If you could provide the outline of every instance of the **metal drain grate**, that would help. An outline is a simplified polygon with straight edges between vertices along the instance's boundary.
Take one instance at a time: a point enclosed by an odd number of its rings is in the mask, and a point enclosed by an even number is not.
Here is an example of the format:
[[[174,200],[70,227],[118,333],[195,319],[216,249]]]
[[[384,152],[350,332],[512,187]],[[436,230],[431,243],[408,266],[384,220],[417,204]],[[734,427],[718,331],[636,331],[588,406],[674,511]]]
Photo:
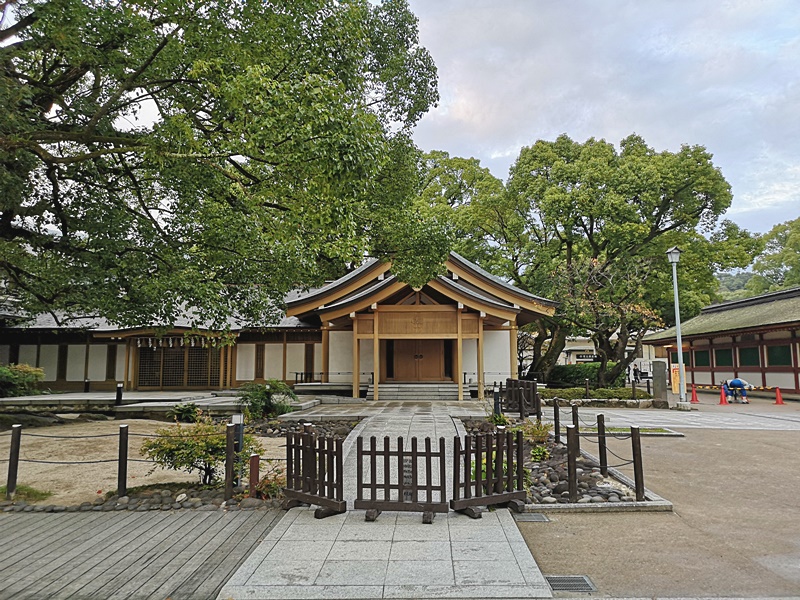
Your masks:
[[[549,522],[550,520],[547,516],[541,513],[514,513],[513,516],[515,521],[524,522]]]
[[[592,592],[597,591],[595,587],[587,576],[564,576],[556,575],[554,576],[545,576],[549,584],[554,592]]]

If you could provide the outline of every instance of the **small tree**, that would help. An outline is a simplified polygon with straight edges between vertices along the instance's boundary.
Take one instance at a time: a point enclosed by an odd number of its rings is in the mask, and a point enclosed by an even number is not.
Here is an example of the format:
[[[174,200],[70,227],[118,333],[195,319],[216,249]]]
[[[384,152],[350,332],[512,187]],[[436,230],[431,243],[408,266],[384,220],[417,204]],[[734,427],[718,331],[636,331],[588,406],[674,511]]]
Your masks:
[[[199,471],[202,484],[207,485],[214,483],[226,458],[226,445],[225,424],[215,424],[209,417],[203,417],[196,423],[187,426],[179,424],[156,430],[157,438],[146,440],[142,445],[141,453],[159,466],[170,469],[190,472]],[[262,453],[263,449],[253,436],[245,434],[242,448],[235,458],[246,465],[248,456],[253,453]]]
[[[36,385],[44,379],[44,373],[42,369],[30,366],[26,364],[11,364],[9,365],[0,365],[0,397],[12,397],[36,394],[40,393],[37,389]]]
[[[297,397],[293,391],[285,382],[275,379],[269,379],[265,384],[249,383],[242,386],[242,393],[240,397],[241,404],[249,419],[258,419],[268,416],[277,416],[292,410],[285,401],[286,398],[296,401]]]

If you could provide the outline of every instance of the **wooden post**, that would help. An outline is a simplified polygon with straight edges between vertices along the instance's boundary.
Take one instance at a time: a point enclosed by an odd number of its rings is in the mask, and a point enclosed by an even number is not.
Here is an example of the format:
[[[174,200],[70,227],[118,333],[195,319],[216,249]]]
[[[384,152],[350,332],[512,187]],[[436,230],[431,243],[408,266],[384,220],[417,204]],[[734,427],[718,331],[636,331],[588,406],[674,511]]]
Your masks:
[[[324,384],[329,382],[329,339],[330,333],[327,325],[323,324],[322,329],[322,355],[321,359],[322,365],[322,375],[321,380]]]
[[[485,397],[484,366],[484,313],[480,313],[478,321],[477,355],[477,367],[478,371],[477,375],[478,387],[478,399],[483,401]]]
[[[589,388],[589,378],[585,379],[585,399],[589,400],[589,393],[590,395]]]
[[[253,498],[257,497],[257,487],[260,479],[259,475],[260,457],[258,454],[253,453],[250,457],[249,466],[249,497]]]
[[[577,458],[580,453],[577,427],[571,425],[567,425],[568,467],[568,475],[569,499],[571,503],[577,503]]]
[[[645,490],[643,473],[641,447],[640,430],[638,426],[631,426],[632,451],[633,455],[634,475],[636,500],[640,502],[645,500]]]
[[[116,388],[115,403],[116,407],[122,404],[123,394],[123,384],[121,383],[117,383]]]
[[[463,345],[462,318],[463,310],[460,303],[457,312],[457,327],[456,350],[456,367],[458,386],[458,400],[463,401],[463,376],[462,372],[463,368]]]
[[[554,401],[554,421],[555,441],[556,445],[561,443],[560,434],[560,409],[557,397]]]
[[[13,424],[12,431],[10,451],[9,464],[7,478],[7,486],[6,499],[10,501],[13,500],[16,490],[21,441],[22,424]]]
[[[511,324],[510,335],[510,374],[511,378],[516,379],[518,378],[518,340],[517,336],[518,332],[518,327],[515,319]]]
[[[580,442],[579,435],[580,429],[579,420],[578,407],[575,403],[572,406],[572,417],[573,427],[575,428],[576,436],[576,443],[579,450],[580,446]]]
[[[607,457],[606,432],[605,428],[604,414],[597,414],[598,446],[599,458],[601,474],[604,476],[608,476]]]
[[[537,421],[541,421],[542,417],[542,409],[541,400],[539,396],[538,389],[538,381],[535,377],[533,380],[533,393],[534,407]]]
[[[352,392],[353,398],[360,398],[360,347],[359,343],[357,322],[356,315],[351,313],[353,334],[352,342],[353,352],[352,362],[353,376],[353,390]]]
[[[129,433],[127,424],[121,424],[119,431],[118,473],[118,478],[117,493],[118,497],[127,496],[127,471],[128,449],[128,443]]]
[[[226,429],[226,449],[225,472],[225,501],[230,500],[233,496],[233,487],[234,471],[235,453],[234,449],[235,443],[235,424],[227,424]]]
[[[632,399],[635,400],[636,400],[636,380],[634,379],[633,378],[631,382],[632,388]]]
[[[373,379],[374,400],[379,401],[380,362],[380,343],[378,331],[379,323],[379,313],[376,309],[373,313],[373,370],[374,374]]]

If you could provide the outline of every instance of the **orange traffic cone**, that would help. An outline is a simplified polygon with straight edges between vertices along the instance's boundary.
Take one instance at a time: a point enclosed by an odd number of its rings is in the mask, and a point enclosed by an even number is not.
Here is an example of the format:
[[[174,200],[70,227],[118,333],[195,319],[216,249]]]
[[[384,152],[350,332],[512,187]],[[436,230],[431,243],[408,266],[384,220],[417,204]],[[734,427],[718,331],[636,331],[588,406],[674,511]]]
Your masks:
[[[783,401],[781,392],[779,387],[776,387],[776,400],[775,405],[784,405],[784,401]]]
[[[691,399],[690,403],[694,404],[699,403],[698,397],[697,395],[696,388],[695,384],[692,384],[692,388]]]
[[[720,386],[720,400],[719,405],[728,405],[728,404],[724,388]]]

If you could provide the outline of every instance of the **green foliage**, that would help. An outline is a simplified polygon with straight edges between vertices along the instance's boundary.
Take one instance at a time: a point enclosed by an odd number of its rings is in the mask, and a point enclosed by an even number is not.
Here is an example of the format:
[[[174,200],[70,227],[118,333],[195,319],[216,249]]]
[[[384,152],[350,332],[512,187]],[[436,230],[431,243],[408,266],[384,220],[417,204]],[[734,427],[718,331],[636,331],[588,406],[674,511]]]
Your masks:
[[[0,365],[0,397],[14,397],[38,394],[40,393],[37,388],[38,383],[42,381],[44,377],[44,373],[42,369],[30,366],[26,364],[11,364],[7,365]]]
[[[244,384],[241,388],[240,402],[250,419],[260,419],[266,417],[272,417],[291,412],[291,405],[284,399],[287,397],[296,402],[298,397],[289,386],[281,380],[269,379],[265,384],[251,383]]]
[[[590,362],[565,365],[556,365],[551,371],[549,377],[548,382],[557,382],[567,384],[580,385],[584,386],[587,378],[591,387],[598,386],[601,364],[597,362]],[[621,372],[609,387],[625,387],[625,373]],[[613,369],[617,363],[608,362],[607,367]]]
[[[752,295],[756,295],[788,288],[800,285],[800,218],[776,225],[763,237],[764,249],[756,258],[753,267],[754,277],[747,282],[746,288]]]
[[[522,431],[524,438],[530,442],[545,442],[553,428],[553,423],[544,423],[540,420],[532,420],[528,419],[518,426],[518,429]]]
[[[509,418],[505,414],[501,413],[496,413],[492,412],[487,418],[489,422],[495,425],[502,426],[508,426],[511,422]]]
[[[550,453],[548,448],[543,445],[534,445],[531,450],[531,459],[535,462],[540,462],[546,460],[550,457]]]
[[[167,411],[167,417],[172,420],[183,423],[196,423],[200,415],[200,412],[196,404],[192,402],[188,402],[186,403],[180,403],[174,406]]]
[[[257,485],[257,497],[270,499],[281,497],[283,488],[287,485],[286,474],[282,462],[267,459],[261,462],[261,466],[263,466],[265,471]]]
[[[53,495],[53,492],[47,491],[42,491],[27,485],[17,485],[15,490],[14,501],[36,502],[43,501]],[[7,492],[7,486],[0,486],[0,498],[5,499]]]
[[[208,416],[190,425],[177,424],[156,430],[157,438],[145,440],[142,445],[141,454],[164,468],[189,472],[198,472],[202,484],[213,485],[224,465],[226,454],[226,426],[222,424],[215,424]],[[250,454],[264,451],[251,435],[245,435],[243,447],[235,459],[246,467]]]
[[[261,0],[167,1],[150,3],[16,0],[2,3],[0,59],[0,224],[0,278],[24,308],[34,313],[56,309],[68,315],[100,314],[123,326],[150,323],[169,326],[191,306],[192,326],[225,329],[233,316],[250,325],[263,325],[278,315],[287,290],[319,284],[332,269],[359,262],[368,252],[395,261],[413,282],[427,278],[442,255],[443,239],[425,240],[426,223],[414,212],[407,178],[388,195],[381,188],[401,161],[414,163],[408,131],[438,99],[435,67],[429,53],[419,45],[417,21],[405,1],[328,0],[272,3]]]
[[[540,394],[543,399],[549,399],[558,398],[566,400],[574,400],[585,399],[586,395],[585,387],[575,387],[558,389],[554,388],[540,389]],[[632,399],[632,389],[629,387],[622,387],[618,388],[600,388],[590,389],[589,397],[593,399],[614,399],[627,400]],[[636,393],[637,399],[643,399],[652,398],[642,389],[637,387]]]

